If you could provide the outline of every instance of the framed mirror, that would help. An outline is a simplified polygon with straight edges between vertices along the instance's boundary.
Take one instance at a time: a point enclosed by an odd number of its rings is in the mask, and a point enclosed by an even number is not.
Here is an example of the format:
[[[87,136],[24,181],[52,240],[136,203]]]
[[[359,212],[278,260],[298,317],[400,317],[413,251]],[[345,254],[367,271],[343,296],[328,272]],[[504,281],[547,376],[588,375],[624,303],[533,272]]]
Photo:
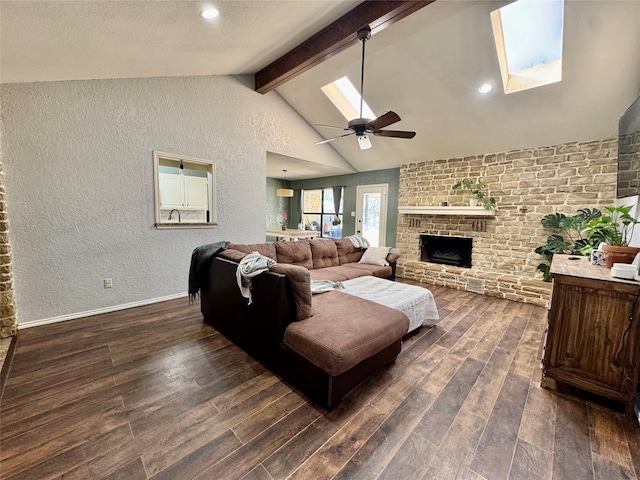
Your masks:
[[[182,155],[154,151],[155,216],[157,228],[210,228],[217,225],[215,166],[213,161],[195,158]]]

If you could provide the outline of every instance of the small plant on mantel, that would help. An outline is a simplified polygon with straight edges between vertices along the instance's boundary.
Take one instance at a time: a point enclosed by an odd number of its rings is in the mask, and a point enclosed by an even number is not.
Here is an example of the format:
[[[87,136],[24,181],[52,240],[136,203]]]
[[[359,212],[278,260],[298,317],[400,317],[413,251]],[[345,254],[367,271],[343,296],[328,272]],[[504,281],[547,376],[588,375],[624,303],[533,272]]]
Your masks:
[[[471,206],[475,206],[481,201],[483,207],[488,210],[493,210],[496,206],[496,201],[494,197],[488,197],[484,191],[488,186],[484,183],[479,181],[475,182],[468,178],[464,178],[453,185],[453,190],[469,190],[471,194]]]
[[[601,218],[602,214],[598,209],[579,209],[577,214],[570,216],[560,213],[548,214],[541,219],[541,224],[545,227],[555,232],[548,236],[545,244],[535,248],[535,252],[545,257],[545,261],[537,265],[537,270],[542,272],[544,281],[550,281],[550,266],[554,253],[588,256],[599,242],[595,239],[591,239],[583,237],[585,227],[591,222]]]

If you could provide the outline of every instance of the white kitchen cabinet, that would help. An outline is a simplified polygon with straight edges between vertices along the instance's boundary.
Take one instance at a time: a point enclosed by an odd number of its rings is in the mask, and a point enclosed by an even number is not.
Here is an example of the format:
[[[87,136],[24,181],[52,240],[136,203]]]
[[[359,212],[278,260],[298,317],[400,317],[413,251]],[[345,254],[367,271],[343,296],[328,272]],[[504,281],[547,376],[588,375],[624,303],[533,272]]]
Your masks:
[[[184,191],[185,209],[190,210],[208,210],[208,184],[207,179],[202,177],[184,176]]]
[[[165,210],[175,209],[182,210],[208,210],[208,185],[207,178],[165,173],[159,173],[160,209]]]

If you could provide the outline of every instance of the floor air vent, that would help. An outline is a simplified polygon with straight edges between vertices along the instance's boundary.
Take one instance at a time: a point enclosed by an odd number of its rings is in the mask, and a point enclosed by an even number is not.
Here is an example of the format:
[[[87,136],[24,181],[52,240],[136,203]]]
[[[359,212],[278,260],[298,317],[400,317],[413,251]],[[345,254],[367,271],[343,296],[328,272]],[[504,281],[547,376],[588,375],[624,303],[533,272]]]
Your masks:
[[[484,280],[473,278],[468,278],[467,280],[466,291],[482,294],[483,294],[484,290]]]

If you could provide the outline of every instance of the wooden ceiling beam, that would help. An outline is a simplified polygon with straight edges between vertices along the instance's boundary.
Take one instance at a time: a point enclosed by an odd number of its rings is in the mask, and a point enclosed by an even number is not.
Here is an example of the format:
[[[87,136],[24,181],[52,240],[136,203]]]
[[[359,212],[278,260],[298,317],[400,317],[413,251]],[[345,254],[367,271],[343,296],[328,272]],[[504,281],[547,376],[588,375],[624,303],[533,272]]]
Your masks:
[[[342,51],[358,42],[357,31],[366,26],[370,26],[372,35],[391,25],[397,21],[434,2],[436,0],[419,0],[393,1],[369,0],[362,3],[260,71],[255,74],[255,91],[264,94],[274,89],[298,75],[321,63],[332,56]]]

